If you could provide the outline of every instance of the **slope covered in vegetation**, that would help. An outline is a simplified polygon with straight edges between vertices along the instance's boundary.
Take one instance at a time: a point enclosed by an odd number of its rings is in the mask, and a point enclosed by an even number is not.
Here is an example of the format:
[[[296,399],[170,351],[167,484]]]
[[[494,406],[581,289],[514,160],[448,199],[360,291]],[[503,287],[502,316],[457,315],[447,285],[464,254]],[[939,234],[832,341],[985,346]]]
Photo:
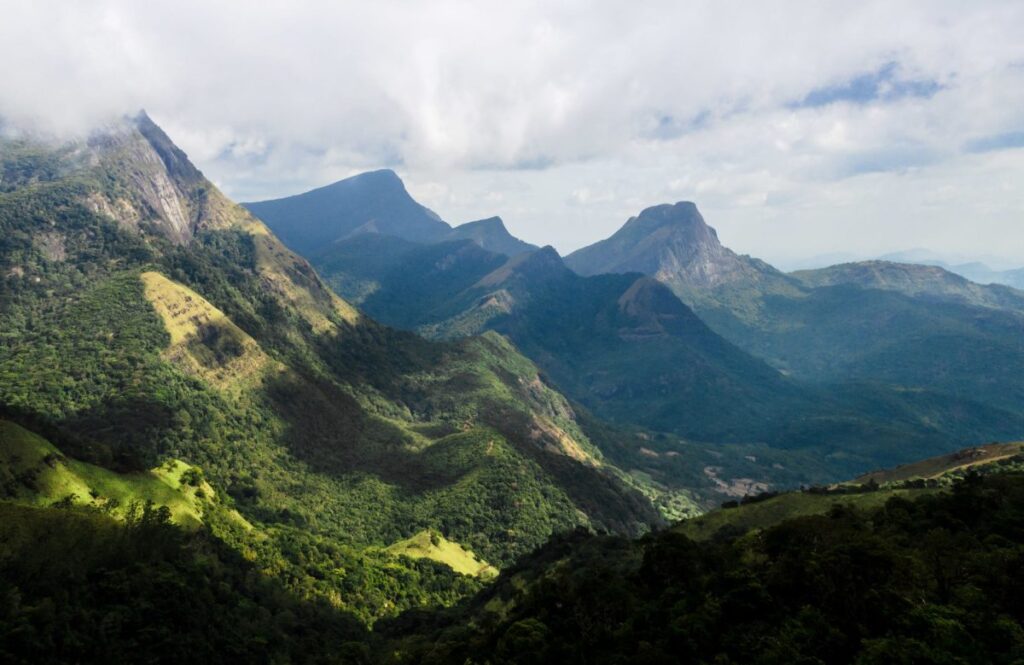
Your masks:
[[[908,499],[897,495],[870,509],[838,503],[822,514],[791,518],[747,535],[696,541],[673,529],[636,541],[579,534],[559,539],[504,574],[497,584],[439,622],[424,619],[391,623],[393,662],[600,663],[642,662],[647,663],[1013,663],[1024,654],[1021,566],[1024,561],[1024,476],[1017,473],[966,476],[949,490]]]
[[[582,525],[638,534],[661,519],[650,503],[586,438],[565,398],[538,380],[537,369],[497,335],[441,345],[378,325],[332,293],[304,260],[287,250],[259,221],[221,195],[155,125],[144,116],[110,131],[64,147],[26,140],[3,143],[0,162],[20,175],[5,182],[0,207],[0,414],[51,441],[65,457],[120,473],[140,473],[176,458],[199,468],[215,489],[267,538],[245,546],[266,570],[289,571],[289,584],[305,593],[320,593],[367,620],[393,613],[409,602],[448,602],[473,584],[458,582],[427,592],[413,580],[438,566],[370,552],[430,528],[498,565],[506,565],[556,532]],[[337,567],[338,559],[365,562]]]
[[[805,321],[798,313],[824,296],[825,287],[801,298],[772,297],[759,305],[761,314],[779,316],[779,336],[792,340],[794,357],[816,358],[823,372],[790,376],[725,341],[658,280],[634,273],[579,276],[569,270],[551,247],[506,258],[468,242],[423,244],[379,234],[366,234],[320,247],[309,256],[323,276],[377,319],[435,338],[457,338],[490,329],[502,333],[539,366],[552,385],[583,407],[622,427],[630,426],[712,445],[722,460],[695,464],[702,452],[684,457],[694,468],[750,466],[736,456],[739,446],[759,443],[791,454],[784,463],[776,459],[735,477],[781,486],[842,479],[876,467],[903,463],[983,440],[1014,438],[1024,431],[1016,360],[1024,356],[1002,345],[978,349],[965,343],[964,329],[940,343],[925,318],[901,330],[902,315],[873,310],[868,303],[896,298],[896,310],[939,316],[935,303],[916,303],[900,293],[854,289],[847,302],[856,312],[846,321],[843,299],[834,293],[827,312]],[[725,250],[694,210],[654,209],[630,237],[653,252],[658,238],[671,237],[679,253],[690,242],[711,243],[688,260],[725,262],[721,270],[690,275],[698,292],[716,298],[728,289],[746,289],[747,280],[769,273],[794,294],[804,294],[800,282]],[[710,486],[643,443],[631,450],[614,444],[603,449],[622,453],[611,459],[628,470],[652,467],[666,485],[701,490]],[[855,358],[882,346],[891,350],[871,366],[848,374],[844,371]],[[980,370],[1002,353],[1007,363],[987,372]],[[1003,326],[1003,341],[1024,339]],[[929,340],[924,352],[916,346],[922,337]],[[791,319],[778,311],[795,307]],[[638,457],[640,448],[655,453]]]

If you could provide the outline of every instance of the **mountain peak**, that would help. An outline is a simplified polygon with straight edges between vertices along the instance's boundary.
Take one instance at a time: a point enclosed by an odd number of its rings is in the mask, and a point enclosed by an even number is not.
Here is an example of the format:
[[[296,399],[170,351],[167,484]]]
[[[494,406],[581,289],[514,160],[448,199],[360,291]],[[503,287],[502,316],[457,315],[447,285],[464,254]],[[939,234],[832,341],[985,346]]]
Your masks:
[[[745,280],[756,282],[775,279],[786,280],[785,276],[762,262],[735,253],[721,244],[715,230],[707,224],[693,202],[683,201],[649,207],[630,219],[611,237],[575,252],[566,258],[567,265],[581,275],[636,272],[652,276],[666,284],[686,302],[693,304],[696,292],[729,283]]]
[[[371,232],[392,235],[418,242],[432,242],[443,239],[451,228],[434,212],[416,202],[408,193],[400,177],[389,168],[364,173],[300,194],[279,199],[242,204],[264,221],[290,247],[307,255],[321,251],[334,242],[359,233]]]
[[[695,203],[691,201],[680,201],[673,204],[668,203],[651,206],[642,210],[638,218],[649,219],[657,219],[670,222],[696,219],[703,223],[703,219]]]
[[[345,183],[351,184],[358,183],[374,183],[382,185],[391,185],[398,186],[405,190],[404,182],[394,170],[386,168],[361,173],[326,186],[331,187],[341,185]]]
[[[564,263],[561,257],[555,248],[550,245],[546,245],[533,252],[529,256],[531,261],[538,261],[550,265],[556,265],[564,268]]]
[[[192,163],[185,153],[177,147],[167,134],[149,117],[145,110],[141,110],[134,118],[135,126],[156,152],[171,176],[186,186],[195,186],[203,183],[205,179],[203,175]]]
[[[228,207],[217,190],[191,162],[188,157],[143,110],[133,116],[124,116],[118,121],[92,131],[81,146],[70,154],[68,169],[97,168],[103,171],[105,179],[119,184],[119,189],[92,192],[85,203],[92,211],[116,220],[123,225],[158,234],[178,244],[189,244],[198,228],[217,224]]]
[[[666,271],[707,270],[724,260],[731,260],[735,255],[721,245],[714,229],[707,225],[693,202],[684,201],[673,204],[664,204],[646,208],[638,215],[630,218],[617,232],[607,239],[573,253],[567,259],[568,266],[583,274],[638,272],[649,275],[660,275]],[[699,281],[713,282],[715,277],[708,275],[704,277],[697,276]]]
[[[513,236],[508,231],[500,217],[495,216],[489,218],[465,223],[454,228],[445,239],[469,239],[486,250],[509,256],[513,256],[534,251],[538,248]]]
[[[631,232],[652,233],[660,231],[672,233],[687,233],[691,242],[704,242],[716,245],[720,244],[715,230],[706,224],[695,203],[688,201],[684,201],[673,204],[663,204],[646,208],[638,215],[627,221],[622,230]]]
[[[508,233],[501,216],[494,216],[487,218],[465,223],[461,226],[475,225],[484,228],[499,230]]]
[[[521,278],[533,281],[557,278],[571,273],[556,250],[549,245],[531,252],[525,252],[512,257],[502,266],[485,276],[478,282],[477,286],[495,286],[506,282],[514,278]]]

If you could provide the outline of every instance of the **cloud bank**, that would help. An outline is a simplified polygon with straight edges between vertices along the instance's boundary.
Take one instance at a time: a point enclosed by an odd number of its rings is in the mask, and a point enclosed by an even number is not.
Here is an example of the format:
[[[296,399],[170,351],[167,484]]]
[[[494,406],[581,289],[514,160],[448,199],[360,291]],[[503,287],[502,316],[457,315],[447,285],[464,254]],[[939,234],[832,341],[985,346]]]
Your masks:
[[[499,214],[523,238],[567,251],[607,235],[643,207],[666,201],[695,200],[726,243],[739,250],[781,261],[834,250],[866,255],[921,245],[943,252],[999,254],[1024,263],[1024,39],[1024,5],[1018,2],[651,2],[556,0],[544,2],[202,2],[32,1],[10,3],[0,26],[0,114],[11,122],[54,132],[77,131],[145,107],[211,178],[239,201],[292,194],[363,170],[391,166],[405,178],[412,193],[453,223]]]

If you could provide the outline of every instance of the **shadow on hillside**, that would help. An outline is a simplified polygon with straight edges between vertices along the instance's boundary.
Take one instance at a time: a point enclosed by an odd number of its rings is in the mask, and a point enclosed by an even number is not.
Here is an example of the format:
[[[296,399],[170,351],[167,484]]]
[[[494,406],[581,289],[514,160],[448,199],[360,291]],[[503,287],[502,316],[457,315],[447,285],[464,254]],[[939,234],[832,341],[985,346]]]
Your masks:
[[[430,447],[416,449],[421,441],[383,416],[370,416],[351,395],[331,384],[292,376],[282,377],[265,387],[265,393],[271,406],[288,427],[283,434],[283,443],[294,456],[318,472],[336,476],[365,473],[412,494],[428,492],[454,483],[458,478],[472,470],[472,466],[440,463],[439,457],[456,457],[443,454],[458,442],[439,437]],[[430,432],[436,436],[450,432]]]

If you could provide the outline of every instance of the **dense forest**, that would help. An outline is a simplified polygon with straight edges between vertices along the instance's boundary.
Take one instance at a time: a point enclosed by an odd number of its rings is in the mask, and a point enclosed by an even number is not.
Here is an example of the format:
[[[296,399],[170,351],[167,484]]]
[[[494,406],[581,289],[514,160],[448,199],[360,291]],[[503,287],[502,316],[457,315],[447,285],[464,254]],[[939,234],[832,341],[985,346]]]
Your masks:
[[[947,491],[910,500],[895,497],[870,512],[837,504],[827,514],[790,519],[766,529],[697,541],[672,528],[637,541],[579,533],[558,539],[520,563],[470,603],[444,616],[402,616],[385,629],[409,651],[402,662],[417,663],[860,663],[1017,663],[1024,655],[1024,475],[1009,473],[985,475],[970,474]]]
[[[0,394],[4,497],[41,506],[65,499],[94,509],[148,498],[143,477],[175,459],[201,472],[219,506],[238,513],[251,529],[240,531],[205,509],[197,511],[206,527],[298,597],[319,597],[367,624],[413,606],[451,604],[481,584],[436,562],[399,555],[390,546],[429,531],[441,533],[481,566],[504,566],[546,541],[550,534],[583,525],[637,535],[663,519],[631,478],[608,463],[582,430],[566,400],[539,379],[537,368],[497,335],[443,345],[382,326],[361,315],[326,288],[309,264],[283,247],[260,222],[219,193],[153,123],[143,116],[72,147],[0,138]],[[84,471],[68,481],[67,469]]]
[[[166,509],[136,505],[127,519],[116,521],[96,510],[64,504],[41,509],[0,503],[0,657],[6,662],[37,662],[43,652],[48,662],[151,662],[498,663],[1016,663],[1024,656],[1024,473],[968,474],[946,491],[892,498],[870,511],[837,503],[825,514],[788,519],[764,529],[695,540],[676,528],[633,540],[578,531],[560,536],[503,572],[497,581],[450,610],[416,609],[378,623],[372,633],[353,616],[316,597],[298,597],[207,531],[188,532],[169,524]]]

